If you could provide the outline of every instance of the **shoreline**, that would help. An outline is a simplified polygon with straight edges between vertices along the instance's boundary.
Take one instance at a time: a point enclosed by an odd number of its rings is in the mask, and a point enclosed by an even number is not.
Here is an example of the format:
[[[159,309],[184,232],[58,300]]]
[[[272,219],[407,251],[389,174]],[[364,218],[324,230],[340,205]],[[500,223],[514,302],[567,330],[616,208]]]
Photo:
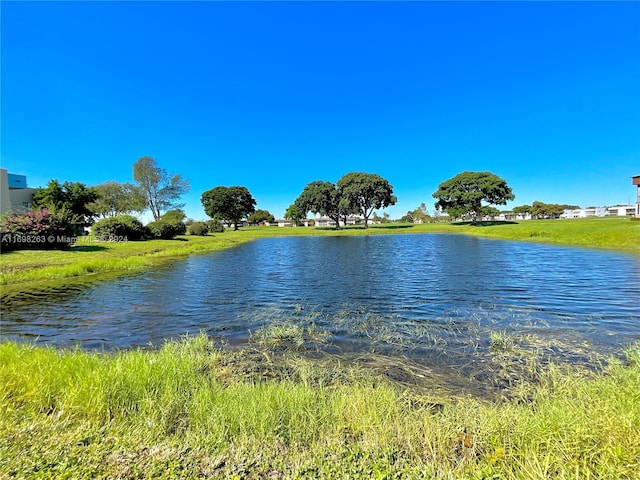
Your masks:
[[[626,218],[606,218],[602,219],[546,220],[532,220],[515,223],[486,222],[477,226],[465,224],[385,224],[373,226],[366,230],[358,227],[338,230],[307,227],[245,227],[238,231],[230,231],[202,237],[196,236],[181,236],[173,240],[153,240],[137,242],[102,243],[78,246],[65,250],[23,250],[3,252],[0,256],[0,284],[2,301],[7,301],[17,295],[57,286],[65,282],[87,282],[132,273],[136,273],[196,254],[211,253],[228,249],[261,238],[303,236],[382,235],[407,234],[460,234],[499,240],[520,241],[550,245],[603,250],[640,257],[640,222],[633,222]]]

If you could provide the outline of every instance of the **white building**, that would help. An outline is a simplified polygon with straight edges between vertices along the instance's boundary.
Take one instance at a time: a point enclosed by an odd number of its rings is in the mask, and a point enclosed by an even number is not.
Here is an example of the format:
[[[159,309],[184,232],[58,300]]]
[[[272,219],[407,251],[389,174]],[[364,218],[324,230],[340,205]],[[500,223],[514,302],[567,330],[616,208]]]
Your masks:
[[[494,219],[500,221],[509,221],[528,220],[532,219],[531,213],[520,214],[516,214],[512,212],[506,211],[507,212],[502,212]]]
[[[561,216],[564,218],[576,218],[599,217],[604,217],[607,212],[607,207],[587,207],[589,208],[576,209],[570,210],[566,208]]]
[[[636,217],[640,217],[640,175],[637,175],[632,177],[632,184],[636,186],[637,186],[637,196],[635,208],[635,215]]]
[[[636,211],[636,206],[630,205],[618,205],[614,206],[607,207],[607,216],[631,216],[635,215]]]
[[[27,211],[31,206],[32,198],[36,189],[27,187],[27,180],[25,175],[19,175],[8,173],[6,169],[0,169],[0,214],[11,213],[21,213]]]
[[[616,206],[602,207],[591,207],[582,209],[564,210],[562,217],[565,218],[583,218],[594,217],[617,216],[633,216],[637,208],[631,205],[614,205]]]

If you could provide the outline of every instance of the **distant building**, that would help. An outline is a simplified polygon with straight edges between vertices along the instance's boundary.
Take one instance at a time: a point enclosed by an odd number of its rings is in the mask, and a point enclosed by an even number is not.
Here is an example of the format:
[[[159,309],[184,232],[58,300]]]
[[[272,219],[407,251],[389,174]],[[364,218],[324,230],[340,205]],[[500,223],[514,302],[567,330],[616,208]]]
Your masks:
[[[590,207],[582,209],[565,210],[561,217],[564,218],[583,218],[594,217],[617,216],[633,216],[637,208],[631,205],[614,205],[616,206],[602,207]]]
[[[503,211],[496,217],[493,219],[500,221],[508,221],[527,220],[531,220],[532,218],[531,214],[527,212],[523,214],[516,214],[511,211]]]
[[[314,219],[316,227],[336,227],[336,222],[332,219],[326,216],[322,216]],[[347,225],[356,225],[362,222],[364,220],[358,216],[348,216],[346,219],[346,225],[343,219],[340,220],[339,225],[340,227],[344,227]]]
[[[33,195],[37,189],[28,188],[26,176],[8,173],[6,169],[0,169],[0,214],[11,213],[20,213],[30,210]]]
[[[635,208],[635,215],[636,217],[640,217],[640,175],[637,175],[632,177],[632,184],[636,186],[637,186],[637,196]]]
[[[602,217],[606,216],[607,212],[607,207],[587,207],[589,208],[573,209],[565,209],[561,217],[566,218],[577,218],[598,217]]]
[[[607,216],[631,216],[635,215],[637,206],[629,205],[618,205],[614,206],[607,207]]]
[[[270,226],[287,227],[295,227],[297,226],[295,222],[292,221],[294,220],[288,219],[278,219],[274,221],[276,222],[271,222]],[[300,225],[304,225],[305,227],[309,226],[310,220],[308,219],[300,219],[298,224]]]
[[[336,226],[336,222],[332,219],[328,217],[322,216],[313,220],[315,220],[315,226],[318,227],[334,227]]]

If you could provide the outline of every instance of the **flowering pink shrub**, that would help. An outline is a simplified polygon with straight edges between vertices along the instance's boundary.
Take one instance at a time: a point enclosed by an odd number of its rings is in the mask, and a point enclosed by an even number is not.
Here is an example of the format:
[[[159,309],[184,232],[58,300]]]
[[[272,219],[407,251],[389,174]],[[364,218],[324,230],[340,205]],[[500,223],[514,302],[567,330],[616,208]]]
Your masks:
[[[47,209],[42,209],[21,214],[10,214],[3,217],[0,221],[0,234],[1,246],[3,250],[32,248],[37,249],[67,248],[73,241],[74,229],[65,212],[54,212]]]

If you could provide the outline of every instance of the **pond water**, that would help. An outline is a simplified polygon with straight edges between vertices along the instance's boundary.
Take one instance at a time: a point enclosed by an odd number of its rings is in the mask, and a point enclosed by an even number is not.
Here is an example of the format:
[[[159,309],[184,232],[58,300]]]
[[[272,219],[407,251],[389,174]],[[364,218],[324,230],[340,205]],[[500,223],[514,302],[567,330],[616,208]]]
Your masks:
[[[571,345],[567,352],[580,352],[583,346],[605,353],[640,340],[640,258],[620,253],[484,239],[460,235],[431,234],[316,237],[292,237],[261,239],[226,251],[191,257],[143,274],[127,276],[68,291],[3,306],[1,329],[2,338],[28,340],[57,345],[107,350],[160,344],[167,339],[204,331],[232,346],[266,338],[264,333],[274,326],[294,327],[304,340],[303,348],[337,352],[369,352],[418,360],[434,365],[469,361],[468,353],[488,350],[492,333],[501,332],[544,345]]]

